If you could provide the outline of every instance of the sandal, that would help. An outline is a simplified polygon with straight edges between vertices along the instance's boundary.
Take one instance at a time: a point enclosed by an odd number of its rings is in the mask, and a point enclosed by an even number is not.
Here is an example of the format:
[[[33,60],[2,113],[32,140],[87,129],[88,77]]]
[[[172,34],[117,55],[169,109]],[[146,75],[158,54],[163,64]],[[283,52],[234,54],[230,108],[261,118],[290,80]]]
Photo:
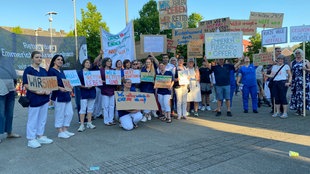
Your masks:
[[[17,134],[11,133],[12,134],[8,134],[7,137],[8,138],[20,138],[21,136]]]
[[[172,119],[167,119],[166,123],[172,123]]]
[[[166,121],[168,119],[165,117],[160,117],[158,118],[162,121]]]

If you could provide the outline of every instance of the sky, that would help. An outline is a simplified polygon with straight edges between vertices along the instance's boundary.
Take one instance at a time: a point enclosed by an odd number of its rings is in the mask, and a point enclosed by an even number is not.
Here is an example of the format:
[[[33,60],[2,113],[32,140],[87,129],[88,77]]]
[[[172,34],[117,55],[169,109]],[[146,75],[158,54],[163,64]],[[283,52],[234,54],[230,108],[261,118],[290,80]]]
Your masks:
[[[259,12],[284,13],[283,27],[306,25],[310,25],[310,12],[309,8],[310,4],[310,0],[187,0],[188,11],[188,15],[194,13],[198,13],[204,17],[204,20],[210,20],[219,18],[230,17],[230,19],[249,19],[250,11]],[[18,27],[32,29],[43,28],[44,30],[48,30],[49,26],[48,16],[46,16],[46,12],[54,11],[59,13],[53,17],[52,27],[56,29],[56,31],[63,30],[67,32],[74,29],[74,15],[73,0],[1,0],[0,21],[0,26]],[[87,10],[86,5],[89,2],[96,6],[98,11],[102,14],[102,21],[107,23],[107,25],[110,29],[110,33],[116,34],[125,28],[126,23],[125,14],[125,0],[76,0],[77,19],[81,19],[81,9]],[[139,12],[148,1],[149,0],[128,0],[128,15],[129,21],[139,17]],[[262,29],[258,29],[259,33]]]

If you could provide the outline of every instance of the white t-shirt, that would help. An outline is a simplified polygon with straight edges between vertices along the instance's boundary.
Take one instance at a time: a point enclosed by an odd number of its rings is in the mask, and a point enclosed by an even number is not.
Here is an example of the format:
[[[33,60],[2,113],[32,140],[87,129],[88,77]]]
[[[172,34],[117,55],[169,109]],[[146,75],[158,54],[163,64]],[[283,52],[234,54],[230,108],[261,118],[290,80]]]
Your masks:
[[[274,79],[274,81],[276,81],[287,80],[288,74],[287,75],[287,70],[290,70],[290,68],[286,63],[284,66],[276,76]],[[277,65],[274,65],[272,68],[271,74],[272,73],[274,75],[276,74],[279,69],[282,65],[281,66]]]

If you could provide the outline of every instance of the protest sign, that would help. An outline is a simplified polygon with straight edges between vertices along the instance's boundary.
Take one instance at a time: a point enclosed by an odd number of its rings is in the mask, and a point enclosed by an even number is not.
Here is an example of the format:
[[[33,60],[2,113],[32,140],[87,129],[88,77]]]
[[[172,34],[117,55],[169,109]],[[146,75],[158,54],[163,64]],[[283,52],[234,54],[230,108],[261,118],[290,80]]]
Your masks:
[[[42,77],[40,76],[35,76],[27,74],[28,86],[29,90],[36,91],[40,91],[44,90],[51,91],[58,90],[58,86],[57,77],[55,76]]]
[[[181,0],[183,1],[177,0],[165,0],[161,1],[158,1],[159,14],[159,18],[160,30],[172,29],[179,28],[187,28],[188,24],[187,9],[187,0]]]
[[[199,22],[199,27],[203,28],[203,33],[214,32],[218,30],[218,31],[223,32],[230,31],[230,18],[228,17],[224,18],[222,18],[210,20],[204,21]]]
[[[216,32],[214,33],[205,33],[205,49],[206,55],[208,59],[216,59],[231,58],[242,57],[243,55],[243,48],[242,39],[243,37],[242,32]]]
[[[154,74],[147,72],[141,72],[141,81],[144,82],[154,82],[154,80],[155,74]]]
[[[272,13],[254,12],[250,12],[250,20],[257,20],[257,27],[268,28],[281,28],[282,26],[283,21],[284,13]]]
[[[124,70],[124,79],[130,79],[132,83],[140,83],[140,75],[141,71],[139,70],[130,69],[128,70]]]
[[[303,42],[310,41],[310,25],[305,25],[303,26],[291,26],[290,29],[290,42]]]
[[[151,53],[149,52],[156,53],[164,53],[164,55],[167,51],[167,36],[165,35],[141,35],[141,53]]]
[[[102,83],[102,79],[101,74],[99,70],[94,70],[96,71],[83,71],[84,81],[86,87],[99,86],[100,86],[104,83]]]
[[[174,41],[178,45],[184,45],[188,44],[189,41],[193,40],[197,40],[201,39],[204,40],[204,32],[201,26],[197,28],[193,28],[181,29],[173,29],[172,32],[172,37]]]
[[[70,81],[71,86],[80,86],[81,84],[80,80],[76,71],[77,70],[65,70],[63,71],[66,77],[66,79]]]
[[[243,35],[255,35],[257,32],[257,20],[230,20],[230,31],[235,32],[242,31],[243,33]]]
[[[62,79],[63,84],[65,89],[66,90],[71,92],[72,90],[72,84],[71,86],[70,81],[66,79]]]
[[[193,40],[189,42],[187,46],[187,57],[190,58],[202,58],[203,56],[203,40]]]
[[[184,70],[182,71],[178,71],[178,75],[179,85],[185,85],[189,84],[188,70]]]
[[[105,80],[107,85],[121,85],[121,71],[119,70],[105,70]]]
[[[176,54],[177,42],[172,39],[168,39],[167,37],[167,52],[173,53],[175,55]]]
[[[254,66],[265,65],[273,64],[273,54],[271,53],[262,53],[258,54],[253,54],[253,62]]]
[[[171,85],[172,76],[160,75],[156,75],[155,81],[154,88],[166,88],[170,89]]]
[[[158,110],[158,107],[155,99],[154,94],[150,93],[134,92],[124,91],[115,91],[114,93],[116,104],[116,109],[119,110]]]
[[[279,28],[266,30],[262,30],[262,35],[261,33],[262,39],[262,45],[271,45],[276,44],[287,43],[287,27],[282,27],[284,28]]]

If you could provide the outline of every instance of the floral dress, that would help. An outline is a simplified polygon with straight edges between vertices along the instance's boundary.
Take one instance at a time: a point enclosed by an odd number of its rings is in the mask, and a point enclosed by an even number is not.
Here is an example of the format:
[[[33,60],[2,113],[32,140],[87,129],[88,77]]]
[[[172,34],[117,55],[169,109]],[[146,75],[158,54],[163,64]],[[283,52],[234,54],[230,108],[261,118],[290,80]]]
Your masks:
[[[302,71],[303,65],[303,61],[298,62],[294,60],[292,63],[292,82],[291,89],[292,95],[291,93],[290,109],[293,110],[302,111],[303,109],[303,69]],[[310,110],[310,93],[309,95],[310,89],[310,74],[306,72],[306,109],[309,110]]]

